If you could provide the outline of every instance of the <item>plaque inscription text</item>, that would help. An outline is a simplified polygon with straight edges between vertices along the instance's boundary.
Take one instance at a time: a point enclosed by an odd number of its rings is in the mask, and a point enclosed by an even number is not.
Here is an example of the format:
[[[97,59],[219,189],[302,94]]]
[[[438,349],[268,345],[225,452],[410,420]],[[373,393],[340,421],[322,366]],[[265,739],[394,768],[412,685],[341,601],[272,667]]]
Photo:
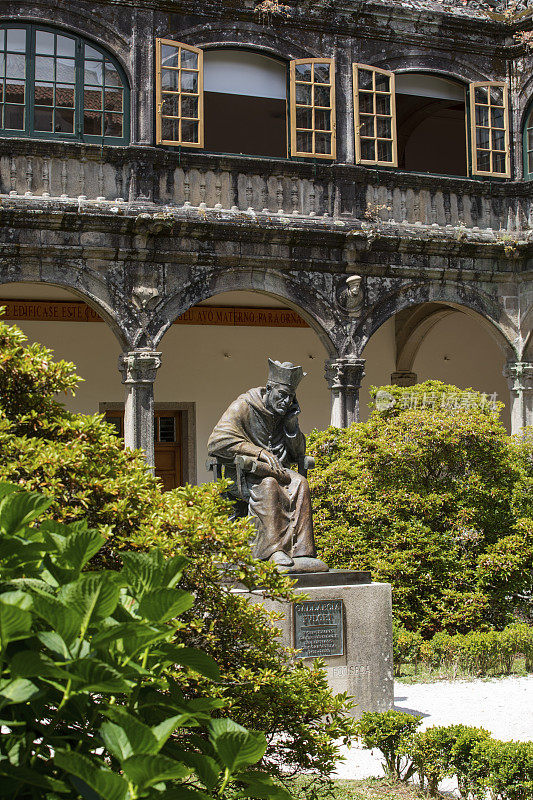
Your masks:
[[[303,658],[310,658],[344,655],[344,612],[342,600],[322,600],[320,601],[305,601],[294,605],[294,647],[300,651],[296,657]]]

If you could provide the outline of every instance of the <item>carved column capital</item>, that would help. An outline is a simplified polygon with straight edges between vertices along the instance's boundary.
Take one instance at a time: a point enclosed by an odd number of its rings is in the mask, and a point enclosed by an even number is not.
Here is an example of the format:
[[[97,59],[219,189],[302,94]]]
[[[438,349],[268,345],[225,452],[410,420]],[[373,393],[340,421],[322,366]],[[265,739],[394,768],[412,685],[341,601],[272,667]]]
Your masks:
[[[514,362],[509,362],[505,365],[503,373],[507,379],[510,390],[516,392],[533,390],[533,362],[525,361],[518,361]]]
[[[153,384],[155,380],[157,371],[161,364],[161,353],[147,348],[141,348],[121,353],[119,357],[118,364],[119,371],[122,373],[122,383],[128,385]]]
[[[358,358],[351,356],[347,356],[334,359],[327,359],[325,366],[325,377],[330,390],[350,390],[354,391],[359,389],[364,375],[365,359]]]
[[[413,372],[407,371],[397,371],[390,374],[391,384],[403,387],[408,387],[416,385],[417,381],[417,374]]]

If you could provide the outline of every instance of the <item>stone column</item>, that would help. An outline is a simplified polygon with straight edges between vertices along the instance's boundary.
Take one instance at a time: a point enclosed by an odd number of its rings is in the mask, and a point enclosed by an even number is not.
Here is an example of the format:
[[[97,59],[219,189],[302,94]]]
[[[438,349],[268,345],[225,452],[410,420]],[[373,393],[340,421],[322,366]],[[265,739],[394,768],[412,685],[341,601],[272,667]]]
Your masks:
[[[154,399],[153,384],[155,380],[157,370],[161,364],[161,353],[145,348],[141,348],[122,353],[119,357],[118,367],[122,374],[122,382],[126,387],[124,427],[124,436],[126,448],[135,449],[141,448],[145,451],[146,459],[150,468],[154,468]]]
[[[416,385],[417,381],[417,374],[413,372],[407,371],[398,371],[392,373],[390,378],[391,384],[396,385],[402,387],[408,387]]]
[[[365,359],[357,358],[353,356],[346,356],[327,360],[325,367],[325,376],[331,392],[331,425],[340,428],[346,427],[359,420],[359,390],[364,374]]]
[[[514,435],[527,426],[533,426],[533,362],[529,361],[507,362],[504,368],[504,376],[507,377],[510,391],[511,403],[511,431]]]

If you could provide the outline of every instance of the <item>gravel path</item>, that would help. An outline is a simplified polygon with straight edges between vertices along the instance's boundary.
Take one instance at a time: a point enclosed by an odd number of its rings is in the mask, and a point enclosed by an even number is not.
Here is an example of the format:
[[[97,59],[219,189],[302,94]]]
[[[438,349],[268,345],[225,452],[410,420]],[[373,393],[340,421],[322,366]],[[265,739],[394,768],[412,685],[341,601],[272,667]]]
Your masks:
[[[512,677],[501,679],[450,682],[446,681],[428,684],[406,684],[395,682],[395,709],[423,716],[422,729],[436,725],[447,725],[457,723],[484,727],[496,738],[507,740],[533,740],[533,675],[526,677]],[[340,778],[359,779],[383,774],[379,754],[356,747],[342,750],[347,760],[338,764],[336,776]]]

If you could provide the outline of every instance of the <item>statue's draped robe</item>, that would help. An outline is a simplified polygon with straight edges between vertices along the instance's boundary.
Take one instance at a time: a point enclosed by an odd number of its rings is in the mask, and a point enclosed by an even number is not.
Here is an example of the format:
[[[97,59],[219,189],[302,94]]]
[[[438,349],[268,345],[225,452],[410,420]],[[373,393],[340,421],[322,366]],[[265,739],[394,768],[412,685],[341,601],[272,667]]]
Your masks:
[[[237,398],[224,413],[212,432],[208,442],[208,453],[227,466],[227,477],[233,477],[232,463],[236,455],[245,455],[258,459],[262,449],[273,453],[288,471],[291,479],[290,484],[282,487],[274,477],[259,478],[250,473],[246,473],[246,482],[250,495],[248,502],[250,516],[254,519],[258,532],[253,550],[253,556],[264,561],[277,551],[281,550],[292,557],[315,556],[310,493],[307,479],[288,467],[305,454],[305,438],[299,429],[291,436],[285,431],[283,418],[268,408],[264,401],[266,390],[263,386],[251,389]]]

